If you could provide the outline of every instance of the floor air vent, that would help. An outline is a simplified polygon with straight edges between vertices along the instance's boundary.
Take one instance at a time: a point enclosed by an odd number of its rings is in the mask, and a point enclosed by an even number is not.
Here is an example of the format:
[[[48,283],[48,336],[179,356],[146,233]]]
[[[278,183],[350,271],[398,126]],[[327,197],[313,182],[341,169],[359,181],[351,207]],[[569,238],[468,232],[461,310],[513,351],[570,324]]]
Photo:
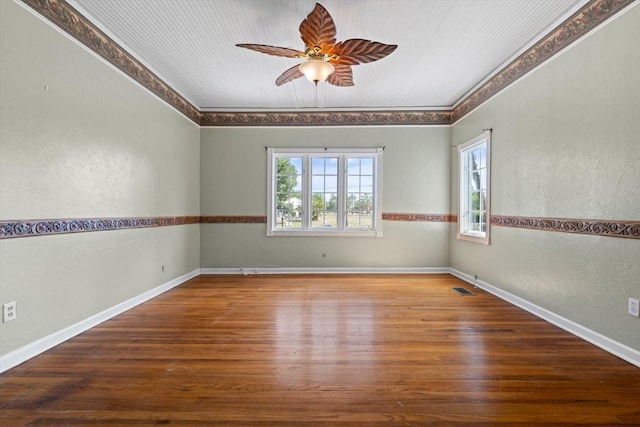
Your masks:
[[[470,296],[475,295],[475,294],[464,288],[460,287],[455,287],[451,289],[460,295],[465,296]]]

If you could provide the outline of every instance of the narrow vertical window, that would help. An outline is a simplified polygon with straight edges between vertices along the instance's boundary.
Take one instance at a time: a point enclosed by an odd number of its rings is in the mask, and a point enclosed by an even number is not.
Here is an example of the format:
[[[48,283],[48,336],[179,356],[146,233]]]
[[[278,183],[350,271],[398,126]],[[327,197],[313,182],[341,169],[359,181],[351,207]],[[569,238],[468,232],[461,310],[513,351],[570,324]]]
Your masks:
[[[489,239],[490,174],[490,132],[486,132],[481,135],[463,144],[458,147],[459,157],[459,193],[458,238],[488,244]]]

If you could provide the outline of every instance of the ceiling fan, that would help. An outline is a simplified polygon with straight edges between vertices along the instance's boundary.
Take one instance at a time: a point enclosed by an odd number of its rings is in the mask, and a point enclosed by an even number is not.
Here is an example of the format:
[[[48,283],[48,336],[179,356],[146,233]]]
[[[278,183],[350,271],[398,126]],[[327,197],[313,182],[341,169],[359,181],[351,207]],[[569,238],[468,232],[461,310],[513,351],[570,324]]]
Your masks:
[[[301,23],[299,28],[302,39],[306,46],[304,52],[289,48],[258,44],[237,44],[236,46],[271,55],[292,58],[303,58],[307,61],[290,68],[277,78],[276,85],[280,86],[303,76],[316,84],[321,81],[326,81],[332,85],[345,87],[354,85],[353,78],[352,66],[376,61],[392,53],[398,45],[390,45],[363,39],[350,39],[336,44],[336,29],[334,21],[326,9],[317,2],[314,9]]]

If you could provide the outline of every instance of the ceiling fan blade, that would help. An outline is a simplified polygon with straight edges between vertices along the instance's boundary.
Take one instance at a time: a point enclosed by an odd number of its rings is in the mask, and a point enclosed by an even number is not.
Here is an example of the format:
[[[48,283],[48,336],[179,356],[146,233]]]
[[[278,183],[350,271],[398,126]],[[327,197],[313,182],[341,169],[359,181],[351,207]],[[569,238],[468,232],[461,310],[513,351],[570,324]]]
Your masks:
[[[299,70],[299,65],[295,65],[287,70],[278,77],[276,81],[276,86],[280,86],[303,76],[305,75]]]
[[[354,86],[352,69],[350,65],[340,64],[334,64],[335,70],[327,79],[327,83],[331,84],[335,86],[345,87]]]
[[[312,49],[318,46],[322,53],[327,53],[332,50],[336,42],[336,29],[334,21],[326,9],[316,2],[314,9],[300,25],[299,29],[301,34],[301,37],[307,47]]]
[[[297,50],[288,48],[257,44],[236,44],[237,47],[240,47],[271,55],[278,56],[282,57],[295,58],[305,57],[305,53]]]
[[[356,65],[366,63],[373,62],[383,58],[397,49],[397,45],[389,45],[362,39],[351,39],[338,43],[334,48],[333,53],[339,56],[335,63],[340,64]]]

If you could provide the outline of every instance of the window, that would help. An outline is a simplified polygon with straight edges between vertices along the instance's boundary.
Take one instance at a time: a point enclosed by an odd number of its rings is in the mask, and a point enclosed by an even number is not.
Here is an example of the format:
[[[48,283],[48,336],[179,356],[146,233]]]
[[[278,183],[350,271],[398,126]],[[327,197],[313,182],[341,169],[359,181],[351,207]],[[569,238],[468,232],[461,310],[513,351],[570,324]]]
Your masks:
[[[490,186],[490,130],[465,143],[458,146],[459,160],[459,192],[458,239],[469,240],[489,244]]]
[[[267,235],[303,235],[308,236],[325,235],[382,236],[381,205],[382,149],[355,149],[349,150],[327,149],[268,149],[268,182]]]

